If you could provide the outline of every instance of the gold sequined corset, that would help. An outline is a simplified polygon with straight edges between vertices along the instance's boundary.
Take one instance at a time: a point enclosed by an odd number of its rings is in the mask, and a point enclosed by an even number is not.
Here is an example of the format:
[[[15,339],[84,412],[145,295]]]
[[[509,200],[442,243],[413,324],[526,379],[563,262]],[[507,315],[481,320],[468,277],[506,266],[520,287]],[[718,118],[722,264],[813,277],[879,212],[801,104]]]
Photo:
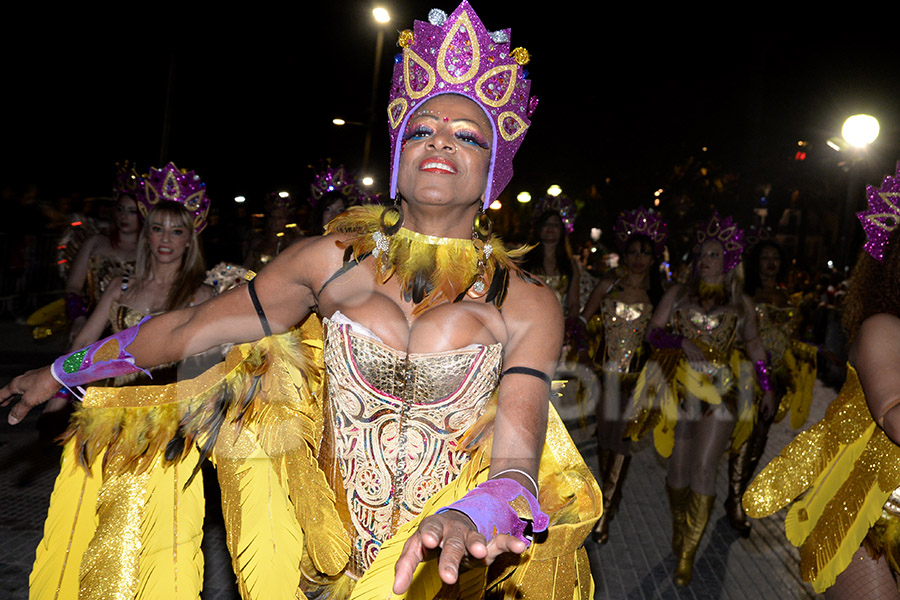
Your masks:
[[[351,324],[325,319],[325,359],[334,460],[339,466],[352,528],[353,546],[350,567],[355,574],[363,573],[374,559],[382,543],[393,535],[399,527],[419,514],[428,498],[457,477],[468,456],[456,449],[459,439],[481,414],[488,400],[498,385],[502,356],[502,345],[475,345],[462,349],[438,353],[406,354],[352,331]]]
[[[756,304],[755,310],[758,320],[758,330],[761,341],[768,354],[775,359],[784,355],[790,346],[792,336],[796,328],[798,315],[795,306],[779,307],[766,303]]]
[[[629,372],[633,358],[640,348],[645,335],[647,326],[652,316],[652,306],[645,303],[636,303],[630,304],[608,297],[603,299],[601,310],[604,340],[604,365],[615,365],[616,370],[622,373]]]
[[[720,360],[727,362],[736,338],[736,332],[738,321],[738,315],[734,312],[724,312],[708,314],[692,308],[679,308],[674,312],[673,325],[676,333],[698,344],[701,349],[707,349],[711,352],[713,361]]]
[[[133,272],[135,263],[126,261],[116,257],[97,254],[92,254],[89,260],[87,287],[87,295],[89,306],[95,306],[113,278]]]

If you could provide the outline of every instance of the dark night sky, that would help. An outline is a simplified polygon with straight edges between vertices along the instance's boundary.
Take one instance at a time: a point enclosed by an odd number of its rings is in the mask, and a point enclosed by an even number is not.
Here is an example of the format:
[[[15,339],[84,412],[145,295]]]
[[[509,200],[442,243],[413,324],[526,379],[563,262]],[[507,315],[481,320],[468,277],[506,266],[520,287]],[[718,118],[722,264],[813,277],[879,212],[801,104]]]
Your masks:
[[[201,174],[215,203],[238,193],[261,194],[284,185],[303,195],[311,175],[307,166],[327,156],[358,168],[363,144],[362,128],[335,129],[329,122],[334,115],[364,121],[369,102],[375,40],[367,2],[335,1],[300,15],[300,7],[250,13],[173,15],[163,11],[127,19],[121,33],[110,33],[108,26],[79,26],[5,42],[1,184],[36,182],[49,193],[104,194],[109,189],[113,162],[129,157],[145,169],[159,162],[170,59],[176,57],[167,159]],[[522,4],[476,1],[474,6],[489,29],[512,27],[512,42],[531,51],[530,78],[540,104],[517,160],[512,188],[539,191],[554,181],[577,194],[608,177],[633,177],[636,189],[655,190],[657,175],[704,144],[723,162],[749,173],[772,160],[792,156],[798,138],[819,144],[837,132],[845,115],[869,110],[882,120],[879,167],[891,168],[897,157],[900,79],[893,65],[898,53],[888,42],[875,43],[869,30],[839,39],[814,30],[813,15],[728,17],[699,10],[646,15],[647,6],[521,12]],[[433,4],[451,12],[456,5],[417,0],[390,7],[396,19],[388,28],[376,112],[372,163],[375,176],[385,182],[388,144],[384,109],[397,31],[426,16]]]

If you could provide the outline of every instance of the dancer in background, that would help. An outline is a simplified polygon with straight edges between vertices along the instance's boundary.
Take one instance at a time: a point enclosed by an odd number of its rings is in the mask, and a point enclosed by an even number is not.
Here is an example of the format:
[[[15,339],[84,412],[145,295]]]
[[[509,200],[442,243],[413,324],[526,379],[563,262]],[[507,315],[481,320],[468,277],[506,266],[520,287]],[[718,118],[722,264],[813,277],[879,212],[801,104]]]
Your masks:
[[[631,458],[631,441],[624,439],[625,417],[635,381],[649,354],[645,339],[653,308],[660,300],[663,294],[659,265],[667,238],[667,226],[658,213],[641,208],[620,214],[614,227],[615,239],[624,260],[615,272],[602,278],[588,300],[581,314],[589,340],[589,356],[603,383],[603,397],[597,408],[598,461],[605,508],[592,535],[595,541],[605,543],[608,538],[608,527],[618,507]]]
[[[138,238],[141,231],[141,222],[137,198],[140,191],[142,179],[127,161],[118,165],[118,174],[114,191],[115,205],[111,231],[107,234],[96,234],[86,239],[79,245],[69,268],[66,283],[66,304],[67,314],[71,322],[70,339],[74,340],[84,323],[88,314],[93,310],[112,279],[133,271],[138,249]],[[67,244],[67,251],[72,252],[74,244]]]
[[[780,246],[776,243],[767,229],[756,229],[748,233],[747,239],[749,247],[745,261],[745,293],[752,299],[756,312],[758,332],[770,364],[770,379],[778,408],[771,420],[757,419],[747,442],[729,456],[729,478],[728,495],[725,503],[726,513],[732,527],[744,536],[749,535],[751,526],[742,508],[741,499],[763,454],[771,425],[790,414],[790,424],[793,429],[800,429],[807,419],[811,405],[816,375],[816,348],[797,339],[800,311],[792,302],[786,284],[787,266]]]
[[[676,284],[667,291],[655,309],[649,326],[647,339],[654,348],[654,353],[640,374],[634,393],[635,415],[626,432],[635,440],[652,427],[657,451],[669,459],[666,483],[673,519],[673,550],[677,559],[674,580],[678,586],[687,586],[692,580],[694,559],[715,502],[715,481],[719,461],[729,448],[738,449],[748,437],[756,415],[755,384],[765,391],[759,414],[762,419],[771,419],[775,409],[765,353],[757,332],[755,315],[751,301],[744,295],[739,266],[743,249],[743,233],[730,217],[722,218],[716,212],[697,228],[694,268],[685,284]],[[752,366],[742,359],[744,350],[750,358]]]
[[[535,204],[535,217],[532,229],[532,242],[535,246],[525,257],[523,268],[530,273],[538,277],[555,291],[563,307],[565,316],[571,318],[577,317],[581,309],[580,286],[580,270],[577,263],[574,259],[568,237],[574,228],[575,212],[574,204],[566,197],[561,194],[557,196],[544,196]]]

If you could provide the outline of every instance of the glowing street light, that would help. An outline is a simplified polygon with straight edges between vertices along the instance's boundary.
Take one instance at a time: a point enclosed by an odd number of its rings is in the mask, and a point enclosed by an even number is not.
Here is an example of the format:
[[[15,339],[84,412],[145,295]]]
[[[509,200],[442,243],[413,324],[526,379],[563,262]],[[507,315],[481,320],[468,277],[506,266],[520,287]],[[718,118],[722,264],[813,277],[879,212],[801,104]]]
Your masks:
[[[552,184],[547,190],[547,194],[552,197],[558,196],[563,192],[560,186],[556,184]]]
[[[530,193],[526,191],[521,191],[517,196],[517,201],[520,203],[527,204],[533,199]]]
[[[873,142],[879,135],[880,127],[877,119],[869,115],[862,114],[858,114],[850,117],[846,120],[842,128],[842,136],[849,144],[857,148],[864,148]]]
[[[370,186],[374,184],[374,179],[370,176],[364,176],[361,181],[363,185],[368,186]]]
[[[239,195],[234,198],[234,202],[237,203],[244,203],[246,200],[245,196],[241,195]]]
[[[390,17],[389,13],[385,8],[381,7],[375,7],[372,12],[373,16],[378,23],[383,24],[390,22]]]
[[[342,126],[346,124],[345,120],[341,118],[336,118],[332,120],[332,123],[337,126]]]

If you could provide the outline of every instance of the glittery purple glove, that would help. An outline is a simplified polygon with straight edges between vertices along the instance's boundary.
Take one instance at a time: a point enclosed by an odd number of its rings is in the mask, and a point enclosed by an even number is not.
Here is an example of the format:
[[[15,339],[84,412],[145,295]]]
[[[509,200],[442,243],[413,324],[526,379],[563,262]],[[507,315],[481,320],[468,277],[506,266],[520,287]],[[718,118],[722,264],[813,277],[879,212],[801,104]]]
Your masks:
[[[498,534],[508,534],[530,545],[531,533],[545,531],[549,524],[549,517],[542,512],[536,497],[515,480],[507,478],[499,478],[486,481],[468,492],[463,498],[439,510],[436,514],[452,510],[461,512],[470,518],[479,532],[489,541]]]
[[[648,335],[648,340],[651,346],[657,349],[678,349],[682,348],[684,338],[667,332],[661,328],[653,328]]]
[[[134,358],[126,349],[136,337],[140,328],[150,317],[143,318],[138,325],[119,332],[72,353],[58,358],[51,367],[51,372],[54,378],[79,398],[83,397],[84,391],[80,386],[93,381],[140,371],[150,376],[149,372],[135,365]]]
[[[761,390],[764,392],[772,391],[772,386],[768,371],[768,367],[765,361],[760,360],[755,363],[755,368],[758,384]]]

